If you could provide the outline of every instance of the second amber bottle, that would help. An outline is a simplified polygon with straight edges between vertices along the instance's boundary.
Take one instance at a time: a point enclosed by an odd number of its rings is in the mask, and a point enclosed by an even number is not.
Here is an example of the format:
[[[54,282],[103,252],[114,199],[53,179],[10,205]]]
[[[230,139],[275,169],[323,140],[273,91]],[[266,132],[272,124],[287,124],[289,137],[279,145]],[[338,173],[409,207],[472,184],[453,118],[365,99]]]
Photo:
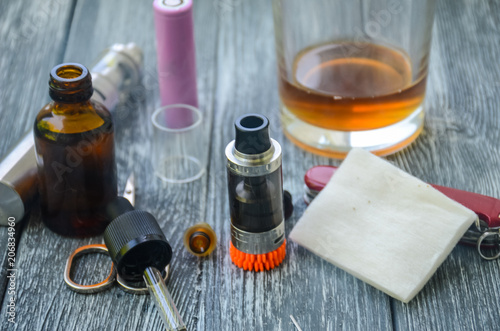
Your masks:
[[[35,145],[39,179],[39,186],[42,218],[44,223],[54,232],[67,236],[85,237],[102,233],[110,221],[105,212],[106,207],[117,195],[117,180],[114,147],[114,128],[110,113],[103,105],[90,100],[93,92],[91,76],[86,67],[75,63],[66,63],[54,67],[50,73],[49,94],[53,101],[49,103],[38,113],[34,126]]]

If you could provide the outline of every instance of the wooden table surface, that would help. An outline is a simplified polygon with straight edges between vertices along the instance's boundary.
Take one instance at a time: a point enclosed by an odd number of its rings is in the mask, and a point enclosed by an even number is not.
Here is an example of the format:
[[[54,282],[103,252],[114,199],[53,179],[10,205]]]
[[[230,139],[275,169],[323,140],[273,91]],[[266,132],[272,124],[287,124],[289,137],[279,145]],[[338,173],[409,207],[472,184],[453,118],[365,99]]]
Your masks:
[[[294,316],[303,330],[500,330],[500,261],[483,261],[472,247],[457,246],[419,294],[407,305],[393,299],[291,242],[287,243],[287,256],[282,266],[266,273],[244,272],[233,265],[229,257],[230,223],[226,188],[224,147],[234,136],[233,123],[237,116],[250,112],[263,113],[270,118],[272,135],[283,147],[284,187],[292,193],[295,210],[293,217],[286,224],[287,235],[304,211],[303,192],[303,175],[310,166],[321,164],[338,165],[340,161],[312,155],[296,147],[284,137],[280,129],[271,3],[267,0],[196,0],[194,8],[200,107],[211,127],[209,143],[210,157],[206,175],[194,183],[182,185],[165,185],[153,176],[150,161],[151,126],[148,120],[159,103],[152,1],[126,0],[46,0],[1,0],[0,8],[0,155],[5,154],[25,132],[32,128],[35,115],[48,100],[48,73],[55,64],[71,61],[90,65],[103,49],[114,43],[135,42],[144,50],[145,70],[143,82],[116,110],[116,146],[120,188],[132,171],[136,174],[137,196],[136,207],[155,214],[173,248],[174,255],[168,287],[189,330],[295,330],[289,315]],[[500,2],[491,0],[442,0],[437,3],[426,104],[425,130],[410,147],[386,158],[406,171],[425,181],[500,197]],[[18,236],[16,256],[16,323],[9,323],[6,311],[8,301],[6,256],[7,228],[0,228],[0,242],[2,249],[1,289],[3,297],[0,319],[0,330],[160,330],[164,325],[150,297],[128,294],[115,287],[100,294],[84,295],[69,291],[63,280],[64,263],[71,251],[84,244],[101,242],[103,238],[69,239],[50,232],[40,221],[36,208],[16,230]],[[210,223],[218,235],[217,249],[207,258],[199,259],[190,255],[183,247],[182,234],[187,227],[202,221]],[[81,259],[77,271],[82,279],[96,280],[105,275],[108,259],[90,256]]]

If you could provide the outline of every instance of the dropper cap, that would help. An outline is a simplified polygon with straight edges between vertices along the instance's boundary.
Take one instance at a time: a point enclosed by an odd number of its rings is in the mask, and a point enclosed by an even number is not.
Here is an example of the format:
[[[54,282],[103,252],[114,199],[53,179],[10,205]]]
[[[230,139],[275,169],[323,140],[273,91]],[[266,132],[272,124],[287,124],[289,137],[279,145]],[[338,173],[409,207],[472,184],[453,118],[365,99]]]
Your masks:
[[[235,142],[235,149],[239,152],[245,154],[260,154],[265,152],[271,148],[271,141],[269,131],[269,120],[265,116],[258,114],[245,114],[237,119],[235,122],[235,129],[236,133]]]
[[[149,212],[135,210],[129,211],[119,216],[109,224],[104,233],[104,239],[110,255],[116,265],[118,274],[126,281],[133,282],[137,282],[143,280],[143,273],[146,268],[152,267],[162,271],[168,265],[172,257],[172,250],[156,220]]]

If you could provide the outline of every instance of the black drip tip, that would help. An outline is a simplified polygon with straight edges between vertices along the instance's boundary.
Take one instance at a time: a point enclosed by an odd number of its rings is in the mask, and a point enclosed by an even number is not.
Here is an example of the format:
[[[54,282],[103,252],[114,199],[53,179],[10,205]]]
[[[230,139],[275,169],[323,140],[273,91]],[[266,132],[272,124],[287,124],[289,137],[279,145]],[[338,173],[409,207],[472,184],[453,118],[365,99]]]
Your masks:
[[[258,114],[247,114],[238,118],[235,122],[235,129],[236,133],[235,144],[235,149],[241,153],[248,154],[259,154],[265,152],[271,148],[271,142],[269,132],[269,120],[265,116]]]
[[[172,257],[172,250],[156,220],[152,215],[144,211],[135,210],[126,212],[115,219],[108,225],[104,233],[104,239],[110,255],[116,266],[118,274],[126,281],[131,282],[137,282],[141,281],[144,270],[148,267],[153,267],[159,270],[163,270],[169,264]]]

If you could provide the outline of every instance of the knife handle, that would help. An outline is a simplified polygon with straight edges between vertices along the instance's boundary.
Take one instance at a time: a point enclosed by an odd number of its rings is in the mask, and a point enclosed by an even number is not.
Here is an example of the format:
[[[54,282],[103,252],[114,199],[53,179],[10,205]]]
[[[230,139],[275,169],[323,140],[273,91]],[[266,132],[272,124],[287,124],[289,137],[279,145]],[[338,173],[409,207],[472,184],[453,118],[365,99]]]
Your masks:
[[[431,186],[452,199],[475,212],[481,220],[485,222],[489,228],[493,228],[500,227],[500,200],[492,197],[466,191],[443,186],[431,184]]]
[[[485,223],[488,228],[500,228],[500,200],[492,197],[466,191],[443,186],[431,184],[431,186],[450,198],[475,212],[481,220]],[[314,198],[315,194],[323,189],[337,169],[337,167],[331,166],[315,166],[308,170],[304,178],[305,183],[310,193],[312,192],[311,198]],[[488,229],[480,229],[484,231]]]

